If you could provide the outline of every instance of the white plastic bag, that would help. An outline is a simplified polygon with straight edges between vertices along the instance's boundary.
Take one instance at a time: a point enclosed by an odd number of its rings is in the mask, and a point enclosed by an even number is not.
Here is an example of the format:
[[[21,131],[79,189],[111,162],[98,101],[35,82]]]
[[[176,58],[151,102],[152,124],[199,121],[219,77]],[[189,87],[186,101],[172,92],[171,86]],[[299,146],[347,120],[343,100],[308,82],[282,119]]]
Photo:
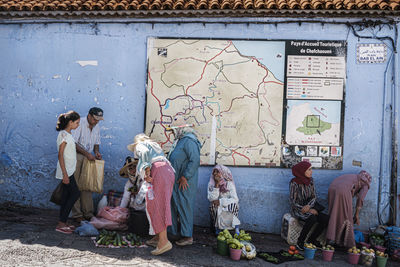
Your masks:
[[[239,242],[243,244],[241,257],[244,258],[251,260],[249,259],[254,259],[256,256],[256,247],[251,243],[247,241],[241,241]]]
[[[100,210],[106,206],[107,206],[108,201],[107,198],[107,194],[104,194],[100,201],[99,202],[97,206],[97,212],[101,211]]]

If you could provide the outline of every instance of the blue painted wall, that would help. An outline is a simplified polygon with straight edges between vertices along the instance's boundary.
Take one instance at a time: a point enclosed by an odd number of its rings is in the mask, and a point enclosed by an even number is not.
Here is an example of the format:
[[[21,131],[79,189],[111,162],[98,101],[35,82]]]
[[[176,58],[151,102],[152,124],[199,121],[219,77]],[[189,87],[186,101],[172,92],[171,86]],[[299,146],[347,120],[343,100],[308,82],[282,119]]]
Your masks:
[[[102,141],[100,148],[106,162],[105,191],[111,189],[122,190],[125,180],[118,177],[118,171],[129,152],[126,148],[136,134],[142,132],[144,124],[146,70],[146,37],[195,37],[210,38],[344,40],[348,41],[345,121],[344,130],[344,170],[315,170],[314,175],[320,198],[326,199],[328,186],[336,176],[346,173],[357,173],[362,169],[351,165],[353,160],[361,161],[364,168],[373,175],[373,185],[367,196],[361,215],[363,228],[377,225],[378,191],[380,179],[382,189],[382,208],[387,204],[390,174],[391,116],[390,106],[392,90],[398,90],[391,79],[393,72],[392,48],[389,42],[388,59],[384,64],[356,64],[356,44],[361,43],[380,43],[378,40],[358,39],[346,25],[303,23],[279,24],[280,19],[276,19],[277,24],[255,24],[253,19],[231,19],[239,24],[222,24],[184,23],[179,24],[141,23],[29,23],[17,24],[0,22],[0,202],[11,201],[34,206],[57,208],[47,200],[58,181],[54,178],[57,159],[56,138],[57,134],[55,130],[57,115],[73,108],[84,116],[92,105],[104,108],[105,120],[100,122]],[[240,201],[240,219],[246,229],[264,232],[279,233],[282,215],[288,211],[288,183],[292,176],[290,169],[242,168],[232,168]],[[201,166],[195,218],[195,224],[208,226],[208,202],[206,198],[206,190],[211,168]],[[368,29],[358,33],[362,35],[394,36],[394,30],[386,26],[381,29]],[[82,66],[76,61],[97,61],[97,66],[90,65]],[[387,207],[383,212],[383,219],[387,218]],[[264,22],[268,19],[255,19],[259,22]],[[95,195],[95,200],[99,199],[100,195]]]

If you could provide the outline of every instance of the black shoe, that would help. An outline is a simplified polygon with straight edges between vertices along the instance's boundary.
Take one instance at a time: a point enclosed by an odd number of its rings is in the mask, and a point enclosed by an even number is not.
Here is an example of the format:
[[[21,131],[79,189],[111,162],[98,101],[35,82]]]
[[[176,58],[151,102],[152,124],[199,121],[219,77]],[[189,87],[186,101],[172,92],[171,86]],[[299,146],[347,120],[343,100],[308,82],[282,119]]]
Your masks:
[[[297,249],[301,251],[304,251],[304,243],[297,243],[296,246]]]

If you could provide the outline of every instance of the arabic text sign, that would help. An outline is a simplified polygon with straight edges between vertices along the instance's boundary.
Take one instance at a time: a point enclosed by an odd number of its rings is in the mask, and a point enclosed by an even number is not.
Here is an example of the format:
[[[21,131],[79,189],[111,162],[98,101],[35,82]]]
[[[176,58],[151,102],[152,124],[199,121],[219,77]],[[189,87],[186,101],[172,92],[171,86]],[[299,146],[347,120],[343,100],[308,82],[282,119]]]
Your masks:
[[[357,63],[382,63],[386,61],[387,53],[387,48],[385,44],[357,44]]]

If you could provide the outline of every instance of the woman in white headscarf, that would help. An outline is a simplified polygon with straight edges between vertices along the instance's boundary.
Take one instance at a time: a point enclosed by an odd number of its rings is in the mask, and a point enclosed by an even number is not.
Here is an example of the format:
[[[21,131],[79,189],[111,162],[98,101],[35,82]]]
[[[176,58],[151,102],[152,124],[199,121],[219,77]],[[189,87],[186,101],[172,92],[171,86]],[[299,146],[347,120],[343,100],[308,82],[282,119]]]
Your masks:
[[[171,223],[171,208],[170,204],[175,175],[172,166],[166,158],[160,146],[154,141],[144,134],[139,134],[135,136],[133,144],[128,145],[128,149],[133,152],[138,159],[137,172],[147,182],[142,185],[141,190],[146,188],[146,212],[149,218],[150,230],[150,235],[156,236],[152,239],[145,243],[157,248],[151,252],[154,255],[160,255],[173,248],[167,237],[167,228]]]

